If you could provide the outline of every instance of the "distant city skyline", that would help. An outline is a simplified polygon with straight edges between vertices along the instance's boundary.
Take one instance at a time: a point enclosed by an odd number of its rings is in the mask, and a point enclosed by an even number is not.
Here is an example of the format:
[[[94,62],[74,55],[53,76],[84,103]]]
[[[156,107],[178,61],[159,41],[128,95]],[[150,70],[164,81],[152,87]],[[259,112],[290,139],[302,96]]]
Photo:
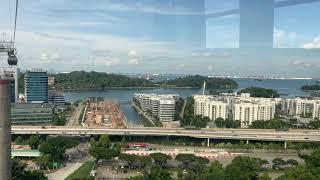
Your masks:
[[[49,70],[53,68],[56,72],[79,70],[121,73],[165,73],[241,75],[272,75],[286,77],[320,77],[319,67],[320,45],[320,24],[316,22],[320,15],[320,2],[311,3],[287,7],[278,8],[274,10],[273,49],[252,51],[239,49],[239,14],[207,19],[203,21],[205,14],[224,11],[239,8],[239,0],[209,0],[203,1],[193,0],[189,1],[179,0],[116,0],[90,2],[82,0],[75,2],[70,0],[20,1],[17,34],[18,65],[21,69],[42,68]],[[13,26],[12,22],[14,9],[14,1],[1,2],[0,13],[0,32],[9,32]],[[2,55],[0,65],[6,64],[6,57]]]

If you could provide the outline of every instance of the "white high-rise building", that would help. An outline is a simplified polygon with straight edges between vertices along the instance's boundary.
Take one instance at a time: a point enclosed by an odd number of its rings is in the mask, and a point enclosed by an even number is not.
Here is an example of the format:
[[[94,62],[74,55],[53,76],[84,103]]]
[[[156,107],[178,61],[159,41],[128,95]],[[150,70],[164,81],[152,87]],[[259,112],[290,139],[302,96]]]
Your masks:
[[[297,97],[299,98],[289,99],[284,99],[282,102],[281,106],[281,110],[288,116],[297,116],[301,117],[318,118],[320,117],[320,99],[315,99],[301,98]]]
[[[201,115],[207,117],[212,120],[215,120],[220,117],[224,119],[227,119],[229,114],[229,107],[230,107],[226,99],[218,99],[213,96],[200,95],[196,95],[194,96],[195,102],[194,111],[195,115]]]
[[[161,95],[153,94],[135,94],[134,97],[139,103],[142,111],[152,116],[152,118],[157,117],[162,122],[167,122],[174,121],[175,110],[175,106],[176,98],[180,96],[173,94],[165,94]]]
[[[233,105],[233,111],[232,109],[233,115],[233,119],[235,120],[239,120],[241,123],[241,127],[247,128],[251,125],[253,121],[260,120],[264,120],[264,121],[273,119],[274,118],[275,110],[275,102],[269,101],[271,102],[265,101],[249,101],[245,102],[238,102]]]
[[[201,115],[207,117],[213,121],[220,117],[220,118],[227,119],[229,118],[235,120],[239,120],[241,123],[241,127],[245,128],[252,124],[253,121],[258,120],[269,120],[274,118],[275,111],[275,107],[278,100],[271,98],[262,98],[250,97],[251,94],[245,93],[240,95],[232,94],[221,94],[220,96],[198,95],[194,95],[195,102],[194,111],[195,115]]]

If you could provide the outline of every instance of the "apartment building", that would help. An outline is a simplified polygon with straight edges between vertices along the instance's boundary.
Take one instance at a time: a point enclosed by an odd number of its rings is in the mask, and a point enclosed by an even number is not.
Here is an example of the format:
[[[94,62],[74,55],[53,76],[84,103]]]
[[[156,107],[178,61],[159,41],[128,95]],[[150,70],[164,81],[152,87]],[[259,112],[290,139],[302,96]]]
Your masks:
[[[288,116],[308,117],[309,118],[319,118],[320,116],[320,99],[316,99],[304,98],[296,97],[298,98],[288,99],[284,99],[281,104],[281,110]]]
[[[261,98],[251,97],[249,93],[244,93],[240,95],[234,94],[226,94],[226,93],[218,96],[198,95],[194,95],[195,102],[194,111],[195,115],[201,115],[207,117],[213,121],[220,117],[220,118],[227,119],[239,120],[241,123],[241,127],[245,128],[252,124],[253,121],[258,120],[269,120],[274,118],[276,104],[277,104],[278,100],[271,98]]]
[[[176,98],[180,96],[176,94],[160,94],[162,95],[154,94],[135,94],[134,97],[134,102],[139,105],[142,111],[147,114],[153,118],[158,118],[162,122],[169,122],[174,121],[175,107]]]

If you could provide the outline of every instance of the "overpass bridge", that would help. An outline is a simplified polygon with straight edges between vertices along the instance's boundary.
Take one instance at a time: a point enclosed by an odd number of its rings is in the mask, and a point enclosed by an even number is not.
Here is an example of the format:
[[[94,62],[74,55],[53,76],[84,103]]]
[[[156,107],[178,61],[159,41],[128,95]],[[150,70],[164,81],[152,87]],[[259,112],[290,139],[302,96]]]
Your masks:
[[[29,134],[54,135],[69,135],[73,136],[84,135],[100,135],[104,134],[108,135],[131,136],[165,136],[188,137],[208,139],[208,143],[210,139],[246,140],[249,141],[249,140],[272,141],[280,141],[287,142],[285,141],[296,142],[320,142],[320,130],[300,130],[278,131],[270,129],[221,129],[219,128],[209,129],[189,130],[181,128],[150,128],[144,127],[138,128],[118,129],[114,129],[102,127],[91,127],[69,126],[49,126],[45,127],[39,126],[12,126],[11,134],[18,134],[22,135]]]

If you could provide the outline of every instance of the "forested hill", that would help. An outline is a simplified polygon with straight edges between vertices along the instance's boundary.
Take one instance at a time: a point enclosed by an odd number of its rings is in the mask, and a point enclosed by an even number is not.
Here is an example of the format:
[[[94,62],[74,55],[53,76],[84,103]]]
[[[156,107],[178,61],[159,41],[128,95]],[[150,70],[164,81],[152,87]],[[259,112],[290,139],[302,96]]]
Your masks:
[[[320,84],[315,84],[313,85],[304,85],[300,88],[304,91],[319,91],[320,89]]]
[[[243,89],[239,92],[242,93],[250,93],[251,97],[260,97],[269,98],[273,97],[275,98],[280,97],[280,96],[276,90],[263,88],[259,87],[249,87],[244,89]]]
[[[67,73],[63,73],[51,75],[55,77],[55,82],[54,87],[58,89],[91,89],[97,88],[120,87],[155,87],[154,83],[148,80],[139,78],[133,78],[122,75],[111,74],[105,73],[97,72],[73,71],[75,72]]]
[[[235,89],[239,86],[238,85],[235,81],[231,79],[215,78],[211,78],[204,76],[197,75],[193,76],[189,76],[178,78],[171,80],[161,82],[162,85],[177,87],[184,87],[201,88],[204,82],[206,82],[206,88],[210,90],[214,89],[223,90],[231,89]]]

